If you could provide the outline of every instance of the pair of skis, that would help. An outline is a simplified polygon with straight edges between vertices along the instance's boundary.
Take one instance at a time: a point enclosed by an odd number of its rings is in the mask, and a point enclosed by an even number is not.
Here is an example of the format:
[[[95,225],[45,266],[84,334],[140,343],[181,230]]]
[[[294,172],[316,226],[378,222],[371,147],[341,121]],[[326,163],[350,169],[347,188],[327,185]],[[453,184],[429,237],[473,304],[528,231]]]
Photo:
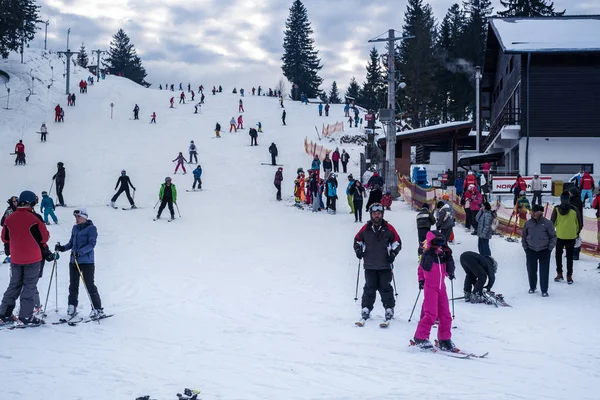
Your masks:
[[[386,328],[390,325],[391,321],[391,319],[387,319],[383,321],[379,324],[380,329],[381,328]],[[366,319],[362,319],[356,322],[355,321],[355,325],[359,327],[363,327],[365,324],[367,320]]]
[[[435,340],[433,347],[426,349],[420,349],[421,351],[426,352],[431,352],[437,354],[448,356],[454,358],[464,359],[475,358],[484,358],[488,356],[489,352],[479,355],[472,353],[467,352],[457,349],[453,351],[447,350],[443,350],[439,345],[439,341]],[[409,347],[416,347],[414,340],[410,340]]]
[[[490,291],[485,291],[484,290],[483,295],[486,300],[487,304],[491,304],[495,306],[496,307],[502,306],[503,307],[513,307],[507,303],[504,298],[502,294],[497,293]]]
[[[66,324],[70,326],[76,326],[81,323],[85,323],[94,322],[114,316],[114,314],[108,314],[101,317],[91,318],[85,319],[81,317],[77,318],[77,313],[75,314],[69,318],[65,319],[61,319],[60,318],[58,322],[53,322],[52,325],[59,325]]]

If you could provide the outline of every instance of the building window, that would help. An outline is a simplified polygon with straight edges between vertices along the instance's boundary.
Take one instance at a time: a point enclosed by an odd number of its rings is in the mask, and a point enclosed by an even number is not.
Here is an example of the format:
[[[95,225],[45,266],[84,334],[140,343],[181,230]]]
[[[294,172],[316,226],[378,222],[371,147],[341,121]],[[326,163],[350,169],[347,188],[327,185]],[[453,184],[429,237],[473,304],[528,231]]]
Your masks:
[[[587,172],[593,175],[593,164],[541,164],[541,173],[550,175],[555,174],[575,175],[583,168]]]
[[[510,66],[509,71],[510,69],[510,73],[512,73],[514,66],[514,60],[512,56],[511,55],[509,66]]]

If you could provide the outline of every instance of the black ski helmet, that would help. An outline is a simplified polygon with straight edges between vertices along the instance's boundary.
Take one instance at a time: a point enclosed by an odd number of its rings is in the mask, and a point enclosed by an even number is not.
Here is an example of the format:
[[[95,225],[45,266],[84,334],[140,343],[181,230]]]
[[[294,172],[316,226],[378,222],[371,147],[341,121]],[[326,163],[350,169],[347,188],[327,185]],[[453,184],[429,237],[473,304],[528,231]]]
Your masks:
[[[64,165],[64,163],[62,162],[58,162],[57,165],[59,167],[63,167]]]
[[[124,169],[122,169],[121,172],[122,175],[125,175],[126,174],[126,170]]]

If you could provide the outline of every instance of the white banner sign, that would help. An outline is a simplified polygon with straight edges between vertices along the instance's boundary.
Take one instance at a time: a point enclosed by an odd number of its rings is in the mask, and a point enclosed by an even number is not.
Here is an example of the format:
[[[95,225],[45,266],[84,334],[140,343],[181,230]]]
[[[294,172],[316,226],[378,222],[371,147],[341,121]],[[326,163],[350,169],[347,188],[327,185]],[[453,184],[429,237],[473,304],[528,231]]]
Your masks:
[[[492,177],[492,186],[491,191],[494,193],[510,193],[512,187],[516,180],[516,176],[512,177],[508,176],[502,177]],[[549,193],[552,191],[552,176],[539,176],[542,181],[542,192]],[[523,177],[527,185],[527,193],[532,193],[531,184],[532,176],[528,177]]]

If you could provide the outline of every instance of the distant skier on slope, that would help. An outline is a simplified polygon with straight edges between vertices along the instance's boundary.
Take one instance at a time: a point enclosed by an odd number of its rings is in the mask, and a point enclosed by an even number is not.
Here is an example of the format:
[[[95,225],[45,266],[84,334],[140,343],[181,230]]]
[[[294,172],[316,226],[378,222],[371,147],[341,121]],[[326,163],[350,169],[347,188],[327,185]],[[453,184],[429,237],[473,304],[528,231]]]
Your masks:
[[[66,170],[63,162],[57,162],[57,172],[52,178],[56,183],[56,191],[58,200],[61,207],[66,207],[62,193],[64,188],[66,176]]]
[[[177,164],[174,172],[176,175],[176,173],[181,165],[181,167],[185,176],[186,172],[185,164],[187,161],[182,154],[182,152],[179,152],[178,156],[173,160],[171,161],[173,162],[177,161]]]
[[[165,178],[165,183],[161,184],[159,192],[159,199],[161,203],[159,207],[156,219],[160,219],[162,212],[167,204],[169,209],[171,217],[171,220],[175,219],[173,203],[177,204],[177,192],[176,187],[171,181],[171,177]]]
[[[217,138],[220,138],[221,125],[217,122],[215,128],[215,133]]]
[[[197,153],[197,148],[193,140],[190,142],[189,149],[189,164],[192,164],[192,159],[195,159],[195,164],[199,163],[198,162]]]
[[[276,145],[273,141],[269,148],[269,152],[271,155],[271,165],[275,166],[276,164],[276,158],[278,155],[278,150]]]
[[[202,188],[202,180],[201,182],[202,169],[200,165],[198,165],[193,171],[194,180],[192,188],[192,190],[195,190],[196,188],[196,183],[198,186],[198,190],[201,190]]]
[[[283,168],[279,167],[276,173],[275,172],[274,184],[277,190],[276,196],[276,200],[280,201],[282,200],[281,193],[281,185],[283,180],[283,176],[282,174]]]
[[[135,193],[136,189],[131,182],[129,176],[126,175],[126,170],[122,170],[121,175],[118,180],[115,186],[116,191],[118,186],[119,188],[115,195],[111,199],[110,205],[114,208],[116,208],[115,203],[119,196],[120,196],[124,191],[130,204],[132,209],[138,208],[134,205],[134,201],[130,195],[129,186],[131,186]]]

